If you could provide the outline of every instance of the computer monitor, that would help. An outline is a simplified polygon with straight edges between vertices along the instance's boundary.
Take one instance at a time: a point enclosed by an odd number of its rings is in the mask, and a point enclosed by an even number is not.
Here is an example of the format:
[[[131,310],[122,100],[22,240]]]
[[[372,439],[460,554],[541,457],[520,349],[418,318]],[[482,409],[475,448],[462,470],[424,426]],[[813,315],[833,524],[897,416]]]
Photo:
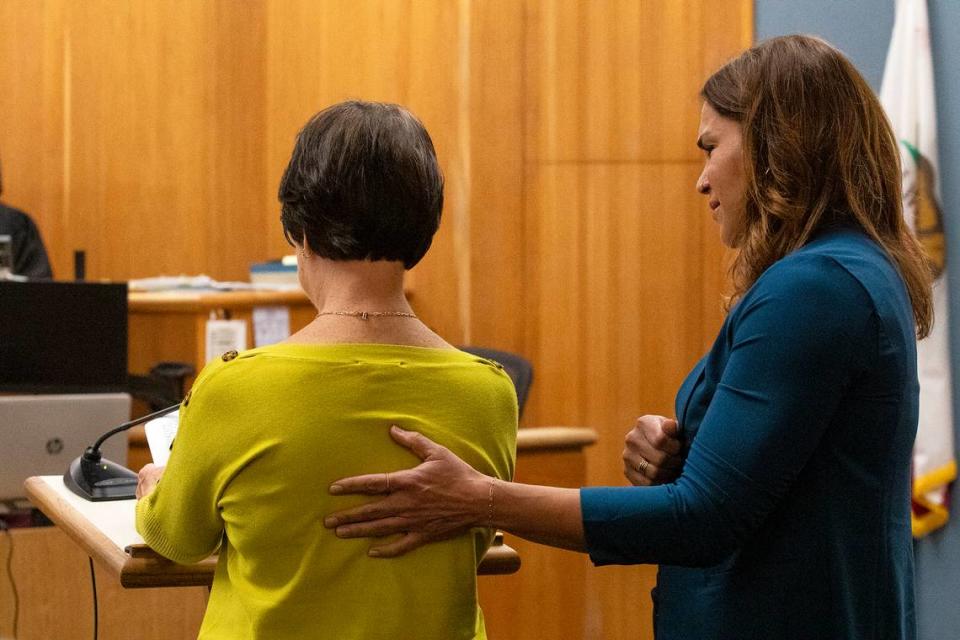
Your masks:
[[[27,477],[40,475],[63,475],[73,460],[109,430],[129,420],[131,408],[131,397],[125,393],[59,394],[0,396],[0,502],[24,497],[23,483]],[[121,465],[126,465],[127,451],[127,433],[120,433],[107,440],[101,448],[104,457]]]
[[[127,284],[35,281],[31,282],[0,282],[0,392],[53,393],[79,393],[123,391],[127,389]]]

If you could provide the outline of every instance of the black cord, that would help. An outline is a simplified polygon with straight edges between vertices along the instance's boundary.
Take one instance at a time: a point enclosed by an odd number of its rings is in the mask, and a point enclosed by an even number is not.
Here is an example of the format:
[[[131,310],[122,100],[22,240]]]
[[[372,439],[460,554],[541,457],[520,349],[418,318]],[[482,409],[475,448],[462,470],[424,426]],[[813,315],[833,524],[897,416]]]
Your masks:
[[[95,572],[92,557],[88,557],[89,563],[91,579],[93,599],[93,639],[97,640],[98,636],[98,605]]]
[[[13,538],[5,521],[0,520],[0,530],[6,534],[9,548],[6,561],[6,569],[12,592],[14,605],[13,616],[13,637],[18,638],[18,631],[19,597],[12,569],[13,550]]]

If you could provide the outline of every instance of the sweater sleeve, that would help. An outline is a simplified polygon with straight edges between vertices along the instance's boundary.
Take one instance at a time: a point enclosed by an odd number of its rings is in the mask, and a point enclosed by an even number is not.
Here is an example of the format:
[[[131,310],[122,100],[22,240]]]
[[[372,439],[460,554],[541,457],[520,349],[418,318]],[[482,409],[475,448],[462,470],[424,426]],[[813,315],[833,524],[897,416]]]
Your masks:
[[[595,564],[659,563],[686,566],[712,566],[743,545],[790,489],[820,441],[847,386],[876,350],[878,328],[871,298],[856,279],[834,260],[820,256],[773,267],[731,313],[729,357],[691,448],[681,477],[674,484],[651,487],[606,487],[581,489],[581,503],[587,547]]]
[[[232,391],[225,378],[216,375],[230,365],[216,361],[205,369],[195,384],[187,402],[181,409],[179,426],[168,463],[156,488],[150,495],[138,502],[136,509],[136,528],[147,544],[160,554],[176,562],[188,564],[200,561],[213,553],[219,546],[224,530],[219,503],[230,481],[243,465],[244,453],[238,442],[221,438],[222,434],[231,432],[229,425],[239,419],[234,409],[236,391]]]

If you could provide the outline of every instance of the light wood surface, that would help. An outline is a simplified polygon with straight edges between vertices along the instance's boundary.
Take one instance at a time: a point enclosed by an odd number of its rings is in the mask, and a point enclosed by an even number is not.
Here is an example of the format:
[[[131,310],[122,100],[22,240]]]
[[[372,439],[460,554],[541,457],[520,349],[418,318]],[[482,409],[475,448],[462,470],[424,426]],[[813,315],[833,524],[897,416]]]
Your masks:
[[[598,429],[598,444],[590,450],[583,470],[587,484],[622,484],[619,459],[624,434],[641,413],[671,414],[676,385],[712,340],[723,314],[725,257],[704,201],[693,193],[700,162],[695,144],[699,86],[710,72],[751,42],[753,17],[751,0],[596,0],[428,0],[406,3],[383,0],[264,0],[161,3],[51,0],[4,0],[0,10],[0,139],[6,200],[35,214],[60,274],[69,276],[73,248],[88,250],[90,278],[111,278],[203,272],[220,279],[242,279],[251,263],[288,252],[279,230],[276,187],[297,130],[318,108],[348,97],[395,101],[410,106],[431,131],[447,180],[443,225],[430,253],[412,274],[417,312],[449,341],[516,351],[532,360],[536,375],[523,424],[584,424]],[[504,627],[499,639],[539,637],[535,630],[563,620],[560,638],[649,639],[651,567],[584,568],[571,586],[536,557],[553,558],[553,551],[518,547],[525,556],[519,590],[525,636]],[[182,337],[173,346],[195,355],[195,325],[168,317],[161,329]],[[150,349],[156,349],[157,332],[141,332],[132,324]],[[562,604],[538,607],[543,597],[559,597]]]
[[[590,562],[585,555],[538,545],[508,534],[505,541],[521,555],[523,566],[516,575],[479,579],[479,593],[489,637],[496,640],[514,638],[518,640],[533,638],[579,638],[588,610],[588,601],[585,597]],[[517,482],[574,488],[584,485],[587,477],[584,451],[575,447],[555,446],[518,447]],[[580,434],[573,432],[574,438],[579,440]],[[538,431],[534,428],[523,431]]]
[[[580,450],[597,442],[597,434],[595,430],[583,427],[544,427],[525,428],[518,430],[517,445],[518,456],[571,449]],[[521,460],[526,460],[524,456]]]
[[[130,313],[139,314],[155,313],[160,314],[193,314],[198,312],[249,309],[259,306],[312,307],[312,303],[301,289],[271,291],[267,290],[217,291],[173,291],[145,292],[133,291],[128,294],[128,308]]]

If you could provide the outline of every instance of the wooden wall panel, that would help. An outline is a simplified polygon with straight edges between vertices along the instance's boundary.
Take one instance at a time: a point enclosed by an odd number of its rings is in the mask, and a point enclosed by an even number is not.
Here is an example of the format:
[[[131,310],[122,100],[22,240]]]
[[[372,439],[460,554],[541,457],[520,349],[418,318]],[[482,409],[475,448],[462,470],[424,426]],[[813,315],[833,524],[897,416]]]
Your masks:
[[[469,240],[470,307],[466,310],[469,322],[459,339],[466,343],[492,346],[509,351],[524,352],[523,328],[528,319],[523,312],[524,264],[532,244],[527,241],[523,205],[525,184],[522,160],[524,149],[524,61],[524,6],[514,0],[488,0],[473,4],[471,24],[468,112],[461,114],[469,126],[470,171],[469,224],[467,231]]]
[[[89,278],[123,279],[168,273],[207,273],[222,280],[244,278],[250,262],[265,258],[264,215],[260,206],[265,188],[263,165],[263,20],[258,3],[206,2],[95,1],[80,3],[50,0],[42,3],[16,2],[2,4],[14,19],[3,24],[5,47],[17,52],[1,62],[6,85],[19,88],[0,107],[0,142],[10,201],[26,208],[40,224],[58,277],[72,277],[72,250],[87,250]]]
[[[707,5],[691,1],[665,2],[528,0],[526,21],[525,144],[525,254],[524,279],[525,347],[537,370],[527,424],[584,424],[599,430],[601,440],[588,451],[588,484],[622,485],[622,440],[638,415],[652,413],[673,416],[673,396],[687,371],[710,344],[722,320],[725,256],[704,199],[694,191],[702,160],[695,143],[700,106],[698,89],[708,74],[750,42],[751,3],[732,0]],[[586,611],[578,637],[619,639],[652,637],[649,591],[655,581],[655,566],[599,568],[586,572]]]
[[[373,1],[342,1],[318,3],[307,0],[296,2],[268,2],[269,20],[267,107],[270,118],[267,147],[269,165],[268,178],[274,192],[289,158],[296,132],[314,113],[327,106],[350,98],[401,103],[411,109],[424,123],[431,134],[447,179],[444,223],[424,264],[429,266],[417,268],[427,274],[422,283],[431,294],[416,298],[417,311],[446,335],[459,335],[462,284],[454,251],[465,186],[462,164],[463,150],[457,119],[460,85],[458,81],[458,39],[463,7],[455,3],[396,3]],[[275,252],[285,248],[278,218],[271,222],[270,241]],[[275,196],[270,206],[279,214]],[[437,59],[446,59],[443,65],[434,64]],[[431,307],[438,299],[445,303]]]
[[[0,159],[4,186],[3,201],[33,213],[61,211],[63,199],[62,68],[62,8],[58,1],[9,0],[0,4],[0,74],[6,88],[0,94]],[[64,237],[63,218],[54,214],[42,219],[37,215],[45,239],[49,241]]]
[[[527,130],[527,158],[543,161],[648,161],[652,159],[698,160],[697,149],[690,145],[688,126],[699,117],[698,90],[708,71],[737,50],[727,42],[742,41],[739,31],[745,4],[737,0],[707,6],[696,0],[653,1],[619,0],[585,3],[574,0],[538,0],[528,2],[528,75],[526,107],[531,125]]]
[[[14,529],[0,535],[0,611],[0,637],[21,640],[85,640],[93,636],[93,595],[87,555],[57,528]],[[134,637],[140,640],[189,640],[197,636],[207,599],[207,589],[203,587],[131,589],[123,589],[108,568],[95,564],[98,612],[98,639],[103,640],[120,640]],[[16,585],[19,604],[17,611],[17,634],[14,634],[14,601],[10,582]],[[11,574],[7,574],[6,559],[12,551]]]
[[[413,111],[430,131],[446,178],[444,220],[428,255],[410,276],[416,281],[414,307],[429,324],[454,343],[485,342],[519,350],[517,316],[502,311],[519,305],[521,287],[522,165],[521,101],[523,5],[507,0],[480,2],[398,3],[368,0],[318,3],[304,0],[268,2],[267,89],[267,130],[269,243],[272,252],[288,251],[280,230],[276,189],[291,152],[296,132],[315,112],[334,103],[352,98],[402,103]]]
[[[224,280],[244,277],[249,263],[265,256],[262,214],[257,205],[264,188],[262,165],[263,80],[261,19],[254,4],[225,2],[123,3],[70,3],[68,15],[70,106],[68,120],[71,155],[66,216],[74,226],[71,235],[77,245],[87,247],[91,274],[118,278],[182,272],[206,272]],[[111,246],[100,248],[100,240],[109,227]]]

